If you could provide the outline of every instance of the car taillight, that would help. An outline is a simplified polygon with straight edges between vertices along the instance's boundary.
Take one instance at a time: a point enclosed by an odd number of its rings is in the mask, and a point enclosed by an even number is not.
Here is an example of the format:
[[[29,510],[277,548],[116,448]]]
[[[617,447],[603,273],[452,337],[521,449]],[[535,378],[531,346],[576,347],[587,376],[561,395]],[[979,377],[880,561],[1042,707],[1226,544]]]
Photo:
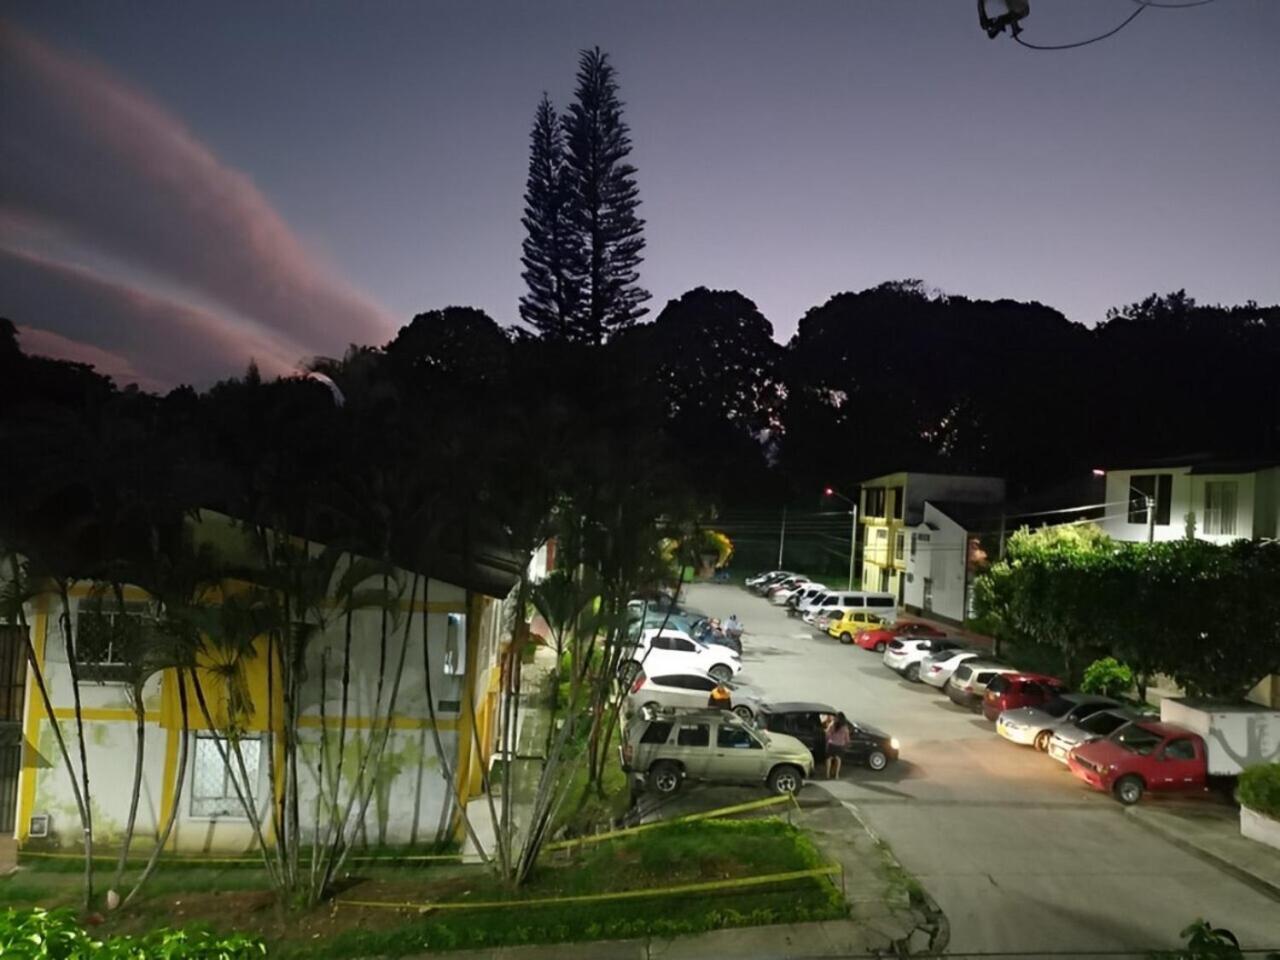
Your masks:
[[[942,669],[941,666],[935,665],[929,667],[929,673],[933,674],[940,673]]]
[[[640,671],[637,675],[632,685],[630,692],[633,694],[638,693],[642,686],[646,678],[644,673]]]

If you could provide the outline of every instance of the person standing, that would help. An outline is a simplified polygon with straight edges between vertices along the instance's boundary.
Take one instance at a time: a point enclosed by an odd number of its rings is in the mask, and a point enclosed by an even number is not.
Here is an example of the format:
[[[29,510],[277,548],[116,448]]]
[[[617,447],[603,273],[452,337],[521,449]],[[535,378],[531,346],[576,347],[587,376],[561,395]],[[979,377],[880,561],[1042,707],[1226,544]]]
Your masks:
[[[851,732],[849,722],[842,712],[837,714],[829,726],[826,735],[826,773],[827,779],[838,779],[840,774],[843,755],[850,742]]]

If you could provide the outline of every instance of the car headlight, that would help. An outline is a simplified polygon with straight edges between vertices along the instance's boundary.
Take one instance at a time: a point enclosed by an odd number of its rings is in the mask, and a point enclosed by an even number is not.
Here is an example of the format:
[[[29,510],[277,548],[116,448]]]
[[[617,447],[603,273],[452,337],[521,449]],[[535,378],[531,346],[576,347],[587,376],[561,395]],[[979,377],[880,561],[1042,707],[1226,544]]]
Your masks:
[[[895,737],[891,737],[889,741],[890,748],[897,751],[900,747],[899,740]]]

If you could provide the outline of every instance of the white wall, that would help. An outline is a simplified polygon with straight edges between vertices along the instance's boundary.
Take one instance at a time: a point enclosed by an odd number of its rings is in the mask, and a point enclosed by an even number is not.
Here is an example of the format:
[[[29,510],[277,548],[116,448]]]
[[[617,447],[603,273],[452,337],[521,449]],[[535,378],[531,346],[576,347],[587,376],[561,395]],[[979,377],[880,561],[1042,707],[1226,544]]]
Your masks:
[[[1222,544],[1243,538],[1276,537],[1275,505],[1280,497],[1280,470],[1273,469],[1250,473],[1213,475],[1190,473],[1190,467],[1108,471],[1106,478],[1106,517],[1099,525],[1114,539],[1144,543],[1148,535],[1147,523],[1128,523],[1127,501],[1141,497],[1132,488],[1133,477],[1155,474],[1170,474],[1172,488],[1168,524],[1155,523],[1153,534],[1156,542],[1185,538],[1187,513],[1195,514],[1197,538]],[[1223,481],[1236,483],[1236,535],[1212,535],[1204,533],[1205,483]]]
[[[925,503],[921,526],[907,529],[907,582],[904,588],[904,602],[910,606],[925,610],[925,579],[932,580],[930,611],[958,622],[963,621],[965,613],[965,573],[967,534],[960,526],[931,504]],[[916,546],[914,558],[910,545],[912,534],[916,534]],[[929,537],[927,541],[920,540],[923,535]]]

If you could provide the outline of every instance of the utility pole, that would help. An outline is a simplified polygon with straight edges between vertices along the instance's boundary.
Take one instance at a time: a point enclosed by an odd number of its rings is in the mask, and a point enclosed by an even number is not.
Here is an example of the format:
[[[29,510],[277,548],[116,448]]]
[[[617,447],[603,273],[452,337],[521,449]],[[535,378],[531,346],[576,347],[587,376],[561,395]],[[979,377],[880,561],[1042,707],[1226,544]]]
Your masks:
[[[1155,500],[1151,495],[1145,495],[1147,519],[1147,543],[1150,544],[1154,542],[1155,511]]]
[[[847,588],[851,593],[854,588],[854,576],[857,529],[857,509],[856,505],[851,505],[850,513],[851,515],[851,531],[849,565],[848,584]]]
[[[787,510],[785,504],[782,511],[777,563],[779,571],[783,569],[783,553],[785,541],[786,522]]]
[[[1003,560],[1005,555],[1006,529],[1006,514],[1002,512],[1000,519],[998,560]]]

